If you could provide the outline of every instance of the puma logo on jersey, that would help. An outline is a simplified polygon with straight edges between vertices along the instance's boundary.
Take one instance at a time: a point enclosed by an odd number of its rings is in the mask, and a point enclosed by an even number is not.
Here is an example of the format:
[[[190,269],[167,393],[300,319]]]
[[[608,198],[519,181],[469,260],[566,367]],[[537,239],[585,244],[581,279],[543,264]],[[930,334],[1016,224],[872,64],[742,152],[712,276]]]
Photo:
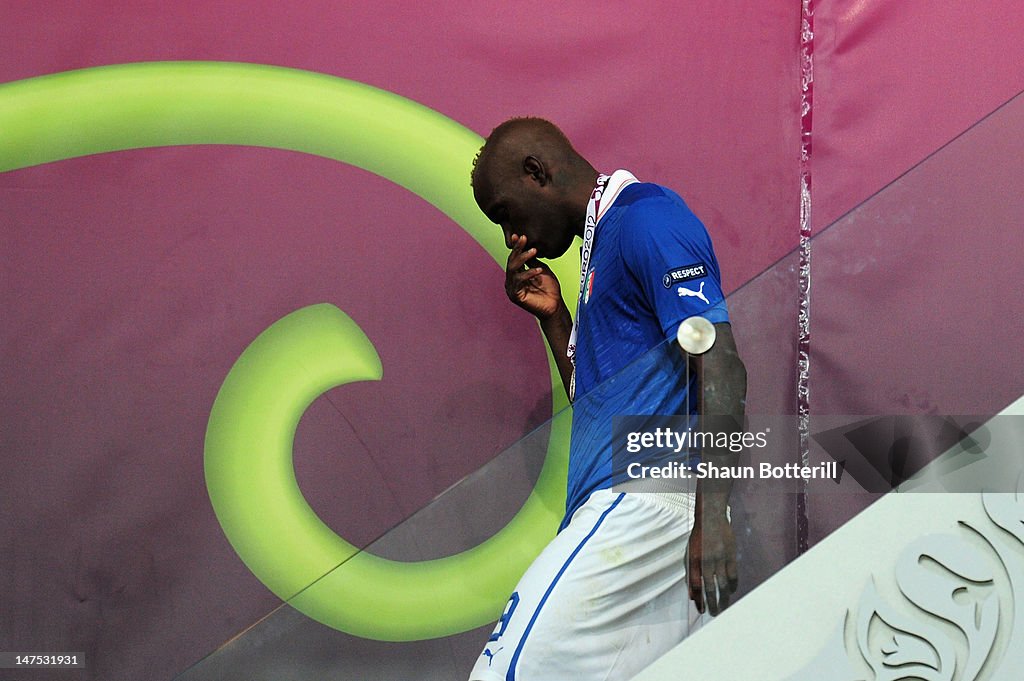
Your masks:
[[[678,297],[695,297],[705,302],[705,304],[710,304],[709,300],[704,296],[703,291],[706,282],[702,281],[698,291],[694,291],[685,287],[681,286],[678,289]]]
[[[503,650],[503,646],[497,650],[492,653],[489,649],[484,649],[483,655],[488,658],[488,667],[490,667],[493,662],[494,655]]]

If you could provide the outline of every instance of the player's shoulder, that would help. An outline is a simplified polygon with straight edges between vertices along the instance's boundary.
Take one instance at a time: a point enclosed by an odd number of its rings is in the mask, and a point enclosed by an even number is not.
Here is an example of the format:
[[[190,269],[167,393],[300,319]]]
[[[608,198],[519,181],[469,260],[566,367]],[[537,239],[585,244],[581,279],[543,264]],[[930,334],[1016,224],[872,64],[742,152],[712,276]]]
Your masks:
[[[694,219],[694,215],[685,202],[677,193],[665,186],[653,183],[639,182],[625,187],[615,201],[615,207],[619,208],[627,221],[641,224],[653,220],[659,222],[666,220]]]
[[[684,201],[677,193],[667,187],[655,183],[643,182],[635,182],[623,188],[616,200],[615,205],[629,211],[640,210],[653,210],[669,206],[677,206],[688,210]]]
[[[635,183],[625,187],[616,199],[615,206],[622,211],[623,233],[624,238],[642,238],[647,234],[664,235],[666,229],[679,232],[700,234],[705,231],[703,225],[677,193],[667,187],[652,183]]]

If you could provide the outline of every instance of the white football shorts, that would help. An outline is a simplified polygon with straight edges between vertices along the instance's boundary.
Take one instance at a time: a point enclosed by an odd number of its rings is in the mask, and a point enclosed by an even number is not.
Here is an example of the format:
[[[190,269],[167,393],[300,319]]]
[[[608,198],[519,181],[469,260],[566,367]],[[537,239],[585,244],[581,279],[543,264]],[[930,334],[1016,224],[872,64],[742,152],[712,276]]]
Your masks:
[[[469,677],[471,681],[613,681],[629,679],[696,630],[703,620],[688,596],[685,558],[688,538],[694,522],[694,495],[690,493],[625,493],[599,489],[574,514],[569,525],[553,539],[523,575]]]

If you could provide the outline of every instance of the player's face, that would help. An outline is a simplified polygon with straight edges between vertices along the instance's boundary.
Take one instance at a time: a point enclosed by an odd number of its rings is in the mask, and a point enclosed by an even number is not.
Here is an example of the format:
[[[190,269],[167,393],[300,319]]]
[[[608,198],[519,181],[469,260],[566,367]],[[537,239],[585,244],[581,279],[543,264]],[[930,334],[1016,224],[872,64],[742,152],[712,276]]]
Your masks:
[[[491,179],[474,190],[477,202],[484,214],[502,229],[507,247],[512,248],[512,235],[521,235],[527,238],[527,248],[536,248],[538,256],[544,258],[556,258],[567,251],[573,240],[572,230],[566,226],[564,218],[559,211],[554,192],[548,187],[539,186],[527,175]]]

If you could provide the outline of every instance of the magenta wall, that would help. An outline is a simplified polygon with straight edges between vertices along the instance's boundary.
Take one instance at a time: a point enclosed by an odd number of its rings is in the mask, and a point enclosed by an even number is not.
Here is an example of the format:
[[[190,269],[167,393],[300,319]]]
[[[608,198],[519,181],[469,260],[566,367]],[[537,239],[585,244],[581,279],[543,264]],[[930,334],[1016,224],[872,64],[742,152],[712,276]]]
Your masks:
[[[501,272],[479,247],[431,206],[380,178],[322,159],[266,149],[208,147],[133,151],[68,161],[0,175],[0,217],[4,238],[2,480],[0,484],[0,649],[47,648],[86,651],[93,659],[87,679],[169,678],[265,614],[279,603],[236,558],[212,514],[202,476],[202,441],[212,400],[231,364],[252,338],[276,319],[309,303],[329,301],[351,314],[378,347],[386,374],[378,385],[350,386],[316,402],[301,422],[294,453],[302,490],[329,525],[359,545],[369,542],[551,415],[543,347],[531,321],[504,301]],[[108,63],[180,59],[248,61],[302,68],[369,83],[430,106],[481,134],[512,114],[540,114],[556,121],[601,169],[625,168],[678,189],[711,228],[729,291],[743,285],[796,247],[799,223],[799,0],[723,4],[648,3],[629,12],[611,4],[522,2],[500,8],[461,2],[444,5],[208,2],[186,9],[163,3],[62,2],[9,6],[0,25],[0,82]],[[1022,88],[1019,3],[1001,0],[966,10],[954,1],[871,2],[822,3],[815,20],[814,225],[820,229]],[[781,268],[735,324],[752,379],[751,408],[791,414],[794,404],[792,345],[796,319],[795,274]]]
[[[1024,4],[1007,0],[970,4],[938,0],[905,0],[895,3],[872,0],[819,2],[815,13],[814,224],[820,230],[1024,89],[1024,71],[1019,67],[1024,53],[1019,37],[1024,25]]]

